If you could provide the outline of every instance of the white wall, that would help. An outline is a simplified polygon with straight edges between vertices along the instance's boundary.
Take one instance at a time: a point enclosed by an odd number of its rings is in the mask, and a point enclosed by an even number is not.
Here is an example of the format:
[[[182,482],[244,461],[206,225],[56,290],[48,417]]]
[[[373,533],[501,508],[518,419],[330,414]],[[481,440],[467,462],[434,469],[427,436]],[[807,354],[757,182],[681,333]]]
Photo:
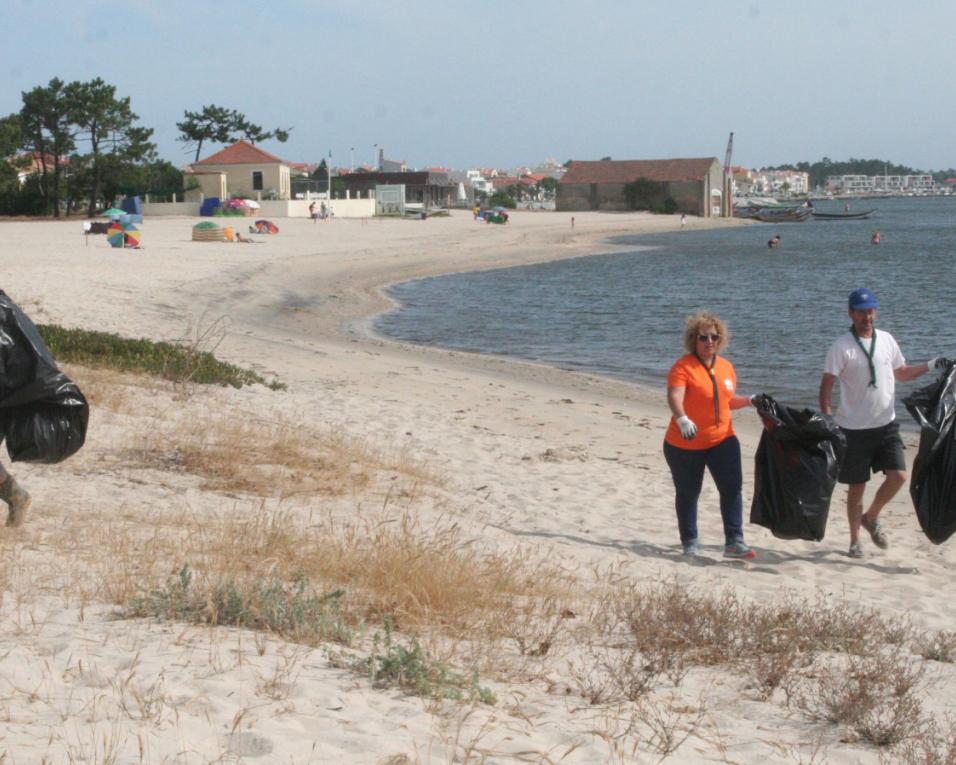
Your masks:
[[[254,213],[253,218],[268,218],[309,217],[309,200],[262,200],[259,209]],[[370,217],[375,214],[375,199],[359,199],[339,200],[333,199],[331,205],[335,217],[344,218],[355,218]],[[146,216],[171,216],[176,215],[199,216],[200,202],[185,202],[169,203],[151,202],[142,204],[142,213]],[[235,218],[212,218],[217,221],[231,221]],[[316,202],[317,209],[321,202]]]
[[[141,206],[143,216],[153,215],[184,216],[198,216],[200,211],[200,202],[143,202]]]

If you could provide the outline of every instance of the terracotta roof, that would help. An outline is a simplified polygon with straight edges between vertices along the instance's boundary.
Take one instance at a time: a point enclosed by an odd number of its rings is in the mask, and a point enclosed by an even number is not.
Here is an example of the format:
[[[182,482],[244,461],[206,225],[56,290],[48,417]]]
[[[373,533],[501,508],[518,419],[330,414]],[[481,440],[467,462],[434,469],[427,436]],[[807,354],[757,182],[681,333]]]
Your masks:
[[[247,164],[276,163],[288,164],[283,160],[263,150],[244,140],[241,140],[209,157],[194,164],[202,165]]]
[[[672,181],[701,180],[717,158],[700,158],[653,160],[620,160],[582,161],[574,160],[560,181],[561,184],[628,183],[642,177],[661,182]]]

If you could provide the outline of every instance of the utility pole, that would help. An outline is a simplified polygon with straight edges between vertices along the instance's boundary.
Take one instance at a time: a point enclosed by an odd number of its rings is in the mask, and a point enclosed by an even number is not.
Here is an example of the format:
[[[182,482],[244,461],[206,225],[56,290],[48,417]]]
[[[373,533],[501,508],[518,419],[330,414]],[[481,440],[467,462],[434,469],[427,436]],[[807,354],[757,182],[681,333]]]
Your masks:
[[[350,147],[350,172],[354,172],[354,147]]]
[[[730,132],[725,155],[724,168],[724,197],[723,201],[724,207],[724,216],[731,217],[733,213],[733,201],[731,197],[732,191],[732,169],[731,167],[734,133]]]

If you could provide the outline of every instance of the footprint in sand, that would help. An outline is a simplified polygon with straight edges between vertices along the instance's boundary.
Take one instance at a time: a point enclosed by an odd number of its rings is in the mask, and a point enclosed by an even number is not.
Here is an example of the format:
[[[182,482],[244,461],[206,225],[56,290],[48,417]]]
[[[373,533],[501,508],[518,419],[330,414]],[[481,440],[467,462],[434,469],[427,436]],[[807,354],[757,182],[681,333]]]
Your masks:
[[[274,747],[271,741],[254,733],[244,732],[234,732],[222,738],[222,747],[232,754],[239,757],[261,757],[272,753]]]

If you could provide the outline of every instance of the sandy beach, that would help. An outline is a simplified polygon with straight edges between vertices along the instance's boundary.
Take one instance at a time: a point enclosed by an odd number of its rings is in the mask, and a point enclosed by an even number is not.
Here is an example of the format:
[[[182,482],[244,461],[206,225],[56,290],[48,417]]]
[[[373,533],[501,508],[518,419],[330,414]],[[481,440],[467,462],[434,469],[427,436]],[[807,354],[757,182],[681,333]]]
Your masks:
[[[515,213],[507,226],[485,225],[460,212],[424,221],[279,220],[280,233],[251,244],[193,243],[190,218],[147,219],[141,251],[112,250],[103,236],[84,238],[80,221],[1,222],[2,289],[36,321],[211,347],[217,357],[287,384],[285,391],[182,386],[67,367],[93,402],[87,446],[72,459],[57,466],[12,465],[35,499],[25,527],[1,530],[0,763],[297,763],[605,762],[878,763],[882,748],[793,706],[783,686],[762,698],[747,674],[730,665],[691,666],[679,682],[664,681],[641,703],[590,703],[582,694],[581,674],[596,654],[582,635],[586,603],[558,605],[565,621],[548,648],[484,662],[482,680],[498,698],[496,704],[440,704],[393,688],[379,689],[344,664],[328,646],[306,646],[250,630],[115,616],[126,595],[177,574],[199,536],[236,519],[288,513],[304,525],[372,524],[408,517],[423,531],[451,527],[472,547],[556,566],[581,581],[733,594],[744,603],[781,604],[794,597],[835,609],[869,609],[931,635],[954,627],[956,608],[944,595],[956,562],[953,545],[932,546],[922,533],[905,490],[882,515],[892,544],[883,552],[867,542],[865,559],[849,559],[844,489],[835,492],[826,539],[820,543],[783,541],[748,523],[745,533],[759,555],[750,563],[724,562],[716,492],[708,478],[701,501],[702,562],[690,565],[679,553],[671,480],[660,449],[669,416],[663,391],[516,361],[403,345],[370,334],[370,317],[391,307],[382,287],[406,279],[612,252],[608,236],[680,229],[678,215],[576,213],[574,229],[564,213]],[[297,428],[347,441],[358,452],[339,491],[321,487],[318,473],[295,492],[274,467],[263,493],[221,486],[184,467],[170,444],[212,421],[251,444],[263,429],[283,434]],[[956,699],[956,680],[950,662],[926,662],[920,695],[926,714],[942,718]],[[735,415],[745,463],[745,516],[748,510],[760,423],[751,409]],[[366,625],[354,648],[367,651],[375,625]],[[652,736],[656,729],[679,740],[673,752]],[[741,224],[691,219],[688,228]],[[443,639],[423,629],[418,635],[438,650]],[[675,357],[683,318],[674,315]],[[887,640],[890,655],[913,653]]]

